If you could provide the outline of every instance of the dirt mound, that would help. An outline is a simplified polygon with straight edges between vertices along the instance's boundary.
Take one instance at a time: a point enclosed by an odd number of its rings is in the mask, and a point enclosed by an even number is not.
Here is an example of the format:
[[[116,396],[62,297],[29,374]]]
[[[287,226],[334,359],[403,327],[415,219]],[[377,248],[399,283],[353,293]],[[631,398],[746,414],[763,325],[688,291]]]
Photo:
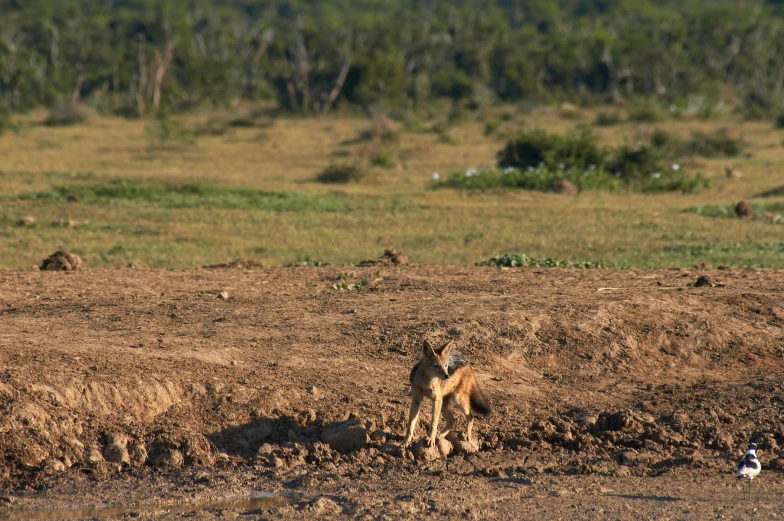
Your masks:
[[[558,179],[560,180],[555,180],[552,184],[552,191],[558,194],[570,196],[574,196],[578,195],[579,191],[578,187],[573,183],[567,180]]]
[[[263,268],[263,264],[257,261],[248,259],[240,258],[228,263],[222,263],[211,265],[204,266],[205,269],[218,269],[231,268],[242,269]]]
[[[366,260],[359,263],[359,266],[364,267],[370,266],[391,265],[406,265],[409,263],[408,258],[405,254],[398,252],[393,249],[386,249],[381,257],[377,259]]]
[[[40,269],[50,271],[75,271],[83,268],[83,263],[81,258],[78,255],[62,250],[56,252],[43,260]]]
[[[706,275],[701,275],[703,276],[698,277],[693,286],[696,287],[713,287],[719,285],[716,280]]]
[[[755,213],[753,209],[749,204],[744,201],[741,201],[736,205],[735,210],[739,218],[744,219],[754,219]]]
[[[753,439],[760,445],[766,471],[784,469],[784,393],[780,385],[784,312],[779,295],[780,275],[762,270],[502,270],[420,267],[399,270],[388,264],[355,269],[358,279],[374,277],[373,286],[335,293],[330,286],[344,268],[238,271],[100,270],[53,278],[34,272],[6,272],[0,280],[0,308],[5,326],[0,337],[0,488],[39,487],[68,476],[87,474],[97,481],[138,473],[141,479],[158,468],[187,473],[192,468],[260,470],[279,480],[283,476],[309,490],[320,490],[314,472],[359,478],[384,468],[403,472],[407,465],[426,465],[441,474],[479,477],[517,472],[648,476],[685,466],[720,471]],[[461,439],[461,414],[454,434],[431,450],[421,445],[429,423],[428,406],[415,436],[415,452],[400,450],[409,403],[408,374],[419,358],[422,337],[451,337],[474,368],[480,384],[497,415],[475,423],[475,444]],[[232,298],[221,302],[194,295],[193,287],[231,288]],[[686,285],[700,274],[714,281],[718,273],[727,286],[705,291]],[[38,299],[25,292],[46,283]]]

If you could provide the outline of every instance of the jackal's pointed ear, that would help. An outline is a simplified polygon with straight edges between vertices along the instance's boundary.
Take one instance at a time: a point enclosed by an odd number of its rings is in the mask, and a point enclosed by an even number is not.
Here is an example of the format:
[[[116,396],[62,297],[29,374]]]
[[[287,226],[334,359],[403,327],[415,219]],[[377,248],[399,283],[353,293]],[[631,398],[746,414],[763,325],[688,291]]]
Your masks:
[[[425,339],[423,343],[423,355],[426,356],[433,356],[436,354],[435,350],[430,342],[426,339]]]
[[[450,340],[438,348],[435,352],[438,356],[447,356],[453,345],[453,341],[451,340]]]

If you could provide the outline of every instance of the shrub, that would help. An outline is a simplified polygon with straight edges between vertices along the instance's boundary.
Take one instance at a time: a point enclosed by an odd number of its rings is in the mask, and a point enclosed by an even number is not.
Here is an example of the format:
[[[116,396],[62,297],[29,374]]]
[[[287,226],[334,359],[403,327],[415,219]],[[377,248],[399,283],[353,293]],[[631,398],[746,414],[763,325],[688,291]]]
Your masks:
[[[607,155],[607,150],[599,146],[595,133],[587,126],[581,126],[566,135],[550,134],[543,130],[521,131],[516,138],[509,142],[505,148],[499,152],[497,156],[498,164],[503,167],[523,168],[545,166],[550,169],[563,168],[574,168],[583,170],[592,165],[597,167],[605,162]]]
[[[386,150],[382,150],[373,156],[370,160],[371,165],[382,168],[390,169],[396,167],[396,162],[393,156],[390,152]]]
[[[704,157],[733,157],[739,155],[745,146],[745,143],[741,137],[733,133],[727,127],[718,129],[712,133],[694,132],[689,140],[683,145],[682,152],[685,155],[698,155]]]
[[[502,123],[498,120],[491,120],[486,122],[484,128],[483,135],[489,137],[494,135],[499,129]]]
[[[497,160],[499,167],[478,171],[470,169],[465,172],[454,173],[443,180],[434,184],[435,188],[445,187],[474,190],[509,189],[523,189],[547,191],[555,191],[567,181],[581,191],[592,190],[614,190],[626,186],[633,190],[644,192],[676,191],[692,192],[711,187],[710,180],[700,175],[693,177],[687,175],[677,164],[671,165],[665,163],[663,149],[652,146],[633,146],[626,144],[613,149],[599,146],[596,136],[588,127],[582,127],[565,135],[549,134],[543,130],[523,131],[498,153]],[[657,142],[664,140],[662,135]]]
[[[621,116],[618,111],[600,111],[597,115],[595,122],[595,126],[610,126],[620,124],[622,120]]]
[[[634,179],[648,176],[653,173],[662,171],[664,169],[661,152],[653,147],[645,146],[640,146],[636,147],[625,144],[615,149],[607,165],[607,169],[612,172],[616,173],[617,177],[623,177],[627,182]]]
[[[649,123],[661,121],[663,118],[661,112],[654,106],[647,104],[640,104],[631,108],[628,113],[628,117],[629,121],[641,123]]]
[[[458,144],[457,140],[453,137],[447,132],[439,132],[437,142],[441,144],[445,144],[454,146]]]
[[[600,269],[627,269],[630,267],[625,264],[587,261],[577,262],[559,260],[548,257],[541,259],[532,258],[525,255],[503,254],[476,263],[477,266],[514,267],[548,268],[552,267],[567,268]]]
[[[441,69],[432,75],[431,82],[431,90],[433,94],[458,100],[469,97],[473,91],[473,80],[468,74],[461,70],[455,69]]]
[[[217,117],[215,118],[211,118],[195,129],[194,134],[198,136],[224,136],[233,132],[232,121],[223,118]]]
[[[11,111],[6,107],[0,105],[0,137],[4,134],[9,131],[16,133],[20,133],[21,126],[19,123],[15,123],[13,120]]]
[[[650,141],[652,147],[663,152],[677,155],[682,147],[682,142],[677,136],[663,129],[658,128],[654,130],[651,136]]]
[[[83,123],[87,121],[89,116],[86,107],[77,102],[63,100],[59,100],[52,104],[49,108],[47,116],[44,122],[46,126],[70,126]]]
[[[780,112],[776,117],[774,121],[774,128],[779,129],[780,129],[784,128],[784,112]]]
[[[383,116],[373,117],[369,126],[364,128],[359,131],[356,138],[345,144],[350,144],[375,141],[380,141],[386,143],[396,143],[400,141],[400,134],[395,124],[389,119]]]
[[[366,172],[360,166],[345,164],[331,164],[315,177],[317,182],[331,184],[345,184],[362,180],[366,176]]]
[[[163,146],[193,144],[194,132],[182,123],[166,116],[160,118],[155,122],[150,124],[145,127],[145,132],[149,140]]]
[[[330,267],[334,266],[333,262],[313,260],[309,257],[306,256],[304,260],[300,260],[293,263],[286,264],[284,267]]]

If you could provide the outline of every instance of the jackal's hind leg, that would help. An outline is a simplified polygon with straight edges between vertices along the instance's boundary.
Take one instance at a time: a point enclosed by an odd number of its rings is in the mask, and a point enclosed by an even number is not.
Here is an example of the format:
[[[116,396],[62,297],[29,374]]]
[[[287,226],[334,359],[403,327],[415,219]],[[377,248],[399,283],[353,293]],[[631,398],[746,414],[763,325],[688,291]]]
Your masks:
[[[466,441],[471,442],[471,438],[474,419],[471,409],[470,401],[467,397],[462,401],[458,396],[457,402],[461,410],[464,414],[466,418],[466,427],[464,435]]]
[[[450,405],[452,401],[452,396],[450,395],[443,399],[442,413],[445,419],[445,424],[444,428],[440,434],[440,437],[446,437],[451,431],[453,427],[455,420],[454,415],[450,409]]]

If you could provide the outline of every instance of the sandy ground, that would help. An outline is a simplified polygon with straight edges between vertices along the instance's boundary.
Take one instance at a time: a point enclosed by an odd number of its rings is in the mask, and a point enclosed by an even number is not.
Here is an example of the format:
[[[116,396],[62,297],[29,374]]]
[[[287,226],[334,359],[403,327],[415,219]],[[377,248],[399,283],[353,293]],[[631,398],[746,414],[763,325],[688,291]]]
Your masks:
[[[555,519],[766,519],[784,515],[784,329],[784,274],[767,270],[515,270],[378,265],[370,268],[205,269],[178,271],[120,269],[77,272],[0,272],[0,519],[52,519],[85,516],[161,519],[346,517],[376,519],[545,517]],[[494,410],[493,418],[477,421],[478,451],[434,459],[399,449],[409,404],[408,373],[418,360],[423,338],[440,341],[451,337],[472,366]],[[764,469],[749,498],[731,473],[750,439],[757,442]],[[708,275],[717,286],[691,287],[699,275]],[[430,420],[427,408],[416,437],[422,437]]]

